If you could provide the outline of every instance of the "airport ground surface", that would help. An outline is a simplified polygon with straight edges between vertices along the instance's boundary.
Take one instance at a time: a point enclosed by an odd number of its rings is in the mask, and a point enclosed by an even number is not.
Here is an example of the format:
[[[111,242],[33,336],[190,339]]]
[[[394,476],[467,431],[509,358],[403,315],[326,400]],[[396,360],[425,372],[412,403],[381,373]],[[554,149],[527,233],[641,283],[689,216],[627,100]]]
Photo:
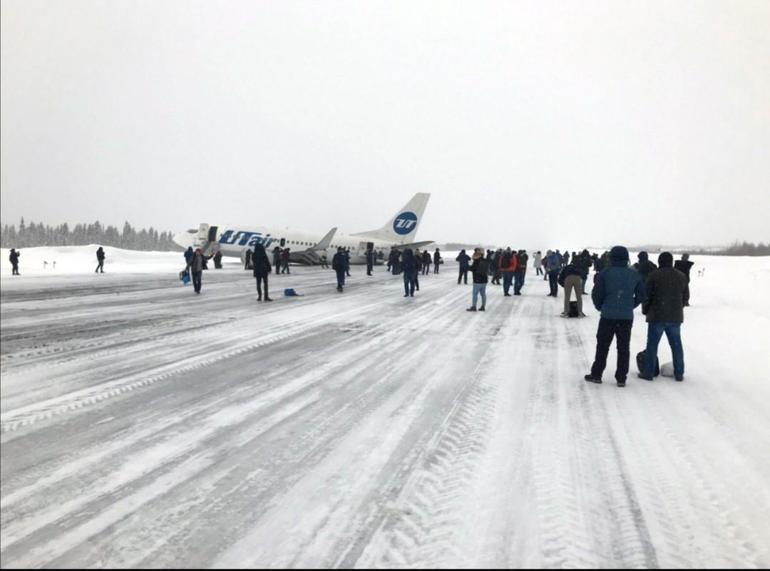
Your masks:
[[[273,304],[257,303],[253,280],[238,268],[206,272],[200,297],[165,273],[3,278],[1,351],[2,474],[0,555],[4,567],[367,567],[534,566],[557,567],[767,567],[770,563],[770,368],[767,357],[770,313],[740,293],[742,276],[759,271],[748,294],[760,296],[770,271],[737,265],[695,284],[683,331],[688,369],[684,384],[663,378],[649,384],[632,376],[626,389],[583,382],[592,360],[598,316],[589,303],[586,319],[560,319],[561,302],[547,297],[545,283],[530,273],[523,297],[506,298],[491,285],[487,313],[466,314],[471,286],[457,286],[452,265],[439,275],[421,277],[421,292],[404,300],[401,278],[387,275],[381,266],[371,279],[358,266],[344,295],[335,292],[333,272],[298,267],[292,276],[272,277]],[[636,318],[631,352],[644,348],[644,320]],[[305,297],[283,298],[278,290],[292,286]],[[671,359],[663,341],[661,360]]]

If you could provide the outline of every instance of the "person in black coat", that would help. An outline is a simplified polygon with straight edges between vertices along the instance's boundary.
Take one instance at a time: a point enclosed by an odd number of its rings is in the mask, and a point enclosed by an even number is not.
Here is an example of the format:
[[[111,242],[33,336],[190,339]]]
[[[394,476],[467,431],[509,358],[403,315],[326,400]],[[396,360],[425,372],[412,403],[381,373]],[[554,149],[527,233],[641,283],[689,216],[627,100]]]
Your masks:
[[[527,268],[529,257],[526,250],[519,250],[517,257],[517,269],[515,270],[514,281],[514,295],[521,296],[521,290],[525,282]]]
[[[439,267],[442,261],[439,248],[436,248],[436,249],[433,256],[434,268],[434,273],[437,274],[439,273]]]
[[[683,321],[683,310],[687,288],[686,275],[673,267],[673,256],[665,251],[659,257],[659,269],[650,274],[645,284],[646,298],[642,305],[642,312],[647,316],[648,330],[644,371],[639,374],[640,378],[649,381],[653,380],[658,347],[660,340],[665,333],[672,351],[675,379],[682,382],[684,375],[684,361],[681,337],[681,325]]]
[[[272,255],[273,253],[273,267],[275,268],[277,276],[280,272],[281,264],[281,255],[282,251],[281,247],[277,246],[273,250]]]
[[[427,276],[430,272],[431,260],[431,255],[426,249],[423,255],[423,274]]]
[[[350,258],[351,256],[350,249],[349,247],[345,249],[346,265],[346,275],[347,277],[351,277],[350,270]]]
[[[459,274],[457,283],[460,284],[463,279],[465,284],[467,285],[467,276],[469,269],[469,263],[471,259],[466,253],[465,249],[462,249],[458,256],[457,255],[456,260],[459,264]]]
[[[646,281],[650,274],[659,268],[654,263],[649,260],[649,256],[647,252],[641,251],[638,255],[638,262],[634,264],[633,268],[638,272],[644,281]]]
[[[265,301],[272,301],[268,292],[268,274],[273,270],[266,252],[264,246],[260,244],[256,244],[252,256],[252,264],[253,274],[256,279],[256,286],[258,294],[258,301],[262,301],[262,285],[264,285],[264,297]]]
[[[101,246],[97,249],[96,254],[98,264],[96,268],[95,273],[104,273],[103,265],[104,267],[104,261],[106,256],[102,247]]]
[[[372,272],[374,263],[375,255],[373,249],[370,248],[366,250],[366,266],[367,276],[372,276]]]
[[[342,292],[344,287],[347,267],[347,258],[343,248],[339,247],[337,252],[332,259],[332,269],[336,272],[337,280],[337,291]]]
[[[213,257],[213,260],[215,265],[215,269],[222,269],[222,258],[223,256],[221,250],[217,250],[217,251]]]
[[[10,251],[9,260],[12,265],[12,275],[20,275],[19,270],[19,261],[20,253],[13,248],[12,247]]]
[[[404,286],[405,292],[404,297],[413,297],[417,278],[416,277],[417,268],[413,251],[409,248],[406,248],[403,253],[403,261],[402,265]]]
[[[690,278],[690,271],[694,263],[689,261],[689,254],[683,253],[681,259],[676,261],[674,264],[674,268],[678,270],[684,274],[686,278],[687,286],[685,294],[684,306],[686,307],[689,306],[690,292],[689,288]]]

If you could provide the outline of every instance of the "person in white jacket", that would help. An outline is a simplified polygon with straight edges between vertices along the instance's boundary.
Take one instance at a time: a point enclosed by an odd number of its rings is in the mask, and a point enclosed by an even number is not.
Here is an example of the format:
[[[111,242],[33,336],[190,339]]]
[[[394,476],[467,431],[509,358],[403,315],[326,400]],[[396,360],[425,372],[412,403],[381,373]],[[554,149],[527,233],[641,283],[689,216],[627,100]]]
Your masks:
[[[533,263],[536,270],[536,275],[543,275],[542,262],[542,256],[541,251],[537,251],[533,256]]]

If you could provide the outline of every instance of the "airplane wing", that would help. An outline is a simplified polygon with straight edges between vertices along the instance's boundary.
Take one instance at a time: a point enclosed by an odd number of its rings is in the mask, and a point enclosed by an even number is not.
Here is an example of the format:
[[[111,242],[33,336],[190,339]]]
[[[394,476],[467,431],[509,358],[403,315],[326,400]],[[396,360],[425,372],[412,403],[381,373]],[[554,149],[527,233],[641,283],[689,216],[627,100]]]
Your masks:
[[[418,242],[415,242],[397,245],[393,245],[392,248],[396,250],[402,250],[407,248],[416,249],[421,249],[435,243],[434,241],[422,241]]]

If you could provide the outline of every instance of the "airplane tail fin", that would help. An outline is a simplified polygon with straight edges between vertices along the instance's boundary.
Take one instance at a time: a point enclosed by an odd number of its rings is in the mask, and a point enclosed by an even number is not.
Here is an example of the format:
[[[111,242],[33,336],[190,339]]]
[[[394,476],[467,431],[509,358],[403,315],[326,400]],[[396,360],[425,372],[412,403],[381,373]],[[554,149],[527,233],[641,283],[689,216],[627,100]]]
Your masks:
[[[352,236],[357,236],[403,244],[413,242],[414,240],[430,196],[430,193],[417,193],[412,198],[405,206],[398,210],[394,216],[380,229],[354,234]]]
[[[333,238],[337,230],[337,227],[333,227],[317,244],[308,249],[310,251],[320,251],[327,250],[330,246]]]

